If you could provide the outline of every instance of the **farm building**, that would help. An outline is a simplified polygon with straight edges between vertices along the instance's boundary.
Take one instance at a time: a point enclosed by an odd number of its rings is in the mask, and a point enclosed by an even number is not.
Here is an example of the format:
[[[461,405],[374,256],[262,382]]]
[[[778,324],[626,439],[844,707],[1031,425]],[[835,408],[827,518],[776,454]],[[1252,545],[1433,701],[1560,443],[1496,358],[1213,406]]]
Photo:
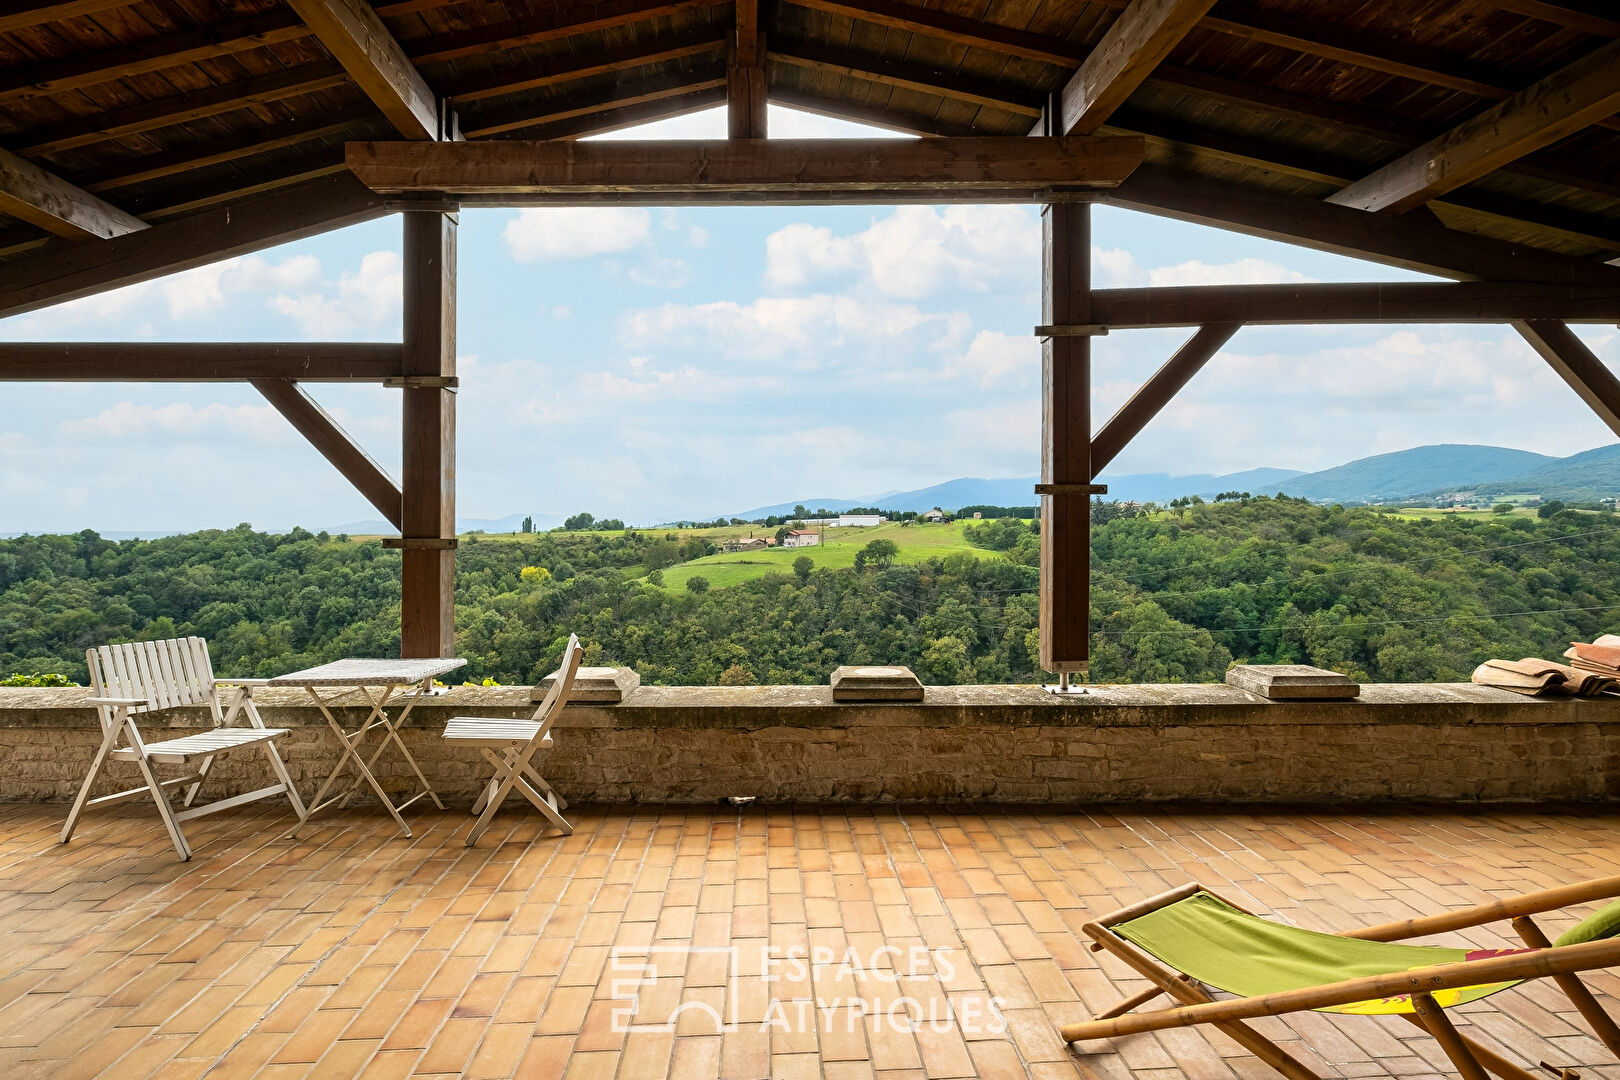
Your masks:
[[[815,530],[805,529],[807,530],[790,530],[782,542],[782,546],[786,548],[795,548],[815,546],[819,545],[821,541],[820,533]]]

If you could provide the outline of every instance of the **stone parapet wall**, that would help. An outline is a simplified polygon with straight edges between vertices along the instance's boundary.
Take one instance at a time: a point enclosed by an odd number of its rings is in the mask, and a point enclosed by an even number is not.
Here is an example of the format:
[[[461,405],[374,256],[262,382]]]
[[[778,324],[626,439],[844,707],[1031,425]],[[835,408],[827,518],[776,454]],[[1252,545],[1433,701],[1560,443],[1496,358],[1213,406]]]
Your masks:
[[[640,687],[620,705],[579,705],[566,708],[540,768],[565,797],[579,801],[707,802],[734,795],[781,801],[1159,802],[1604,801],[1620,797],[1620,700],[1533,699],[1475,685],[1368,685],[1353,702],[1269,702],[1224,684],[1100,687],[1081,697],[1060,699],[1031,687],[928,687],[922,704],[834,704],[828,687]],[[76,791],[101,735],[84,689],[0,689],[0,800],[66,800]],[[451,715],[529,716],[528,687],[466,688],[423,702],[413,713],[403,736],[434,786],[452,806],[470,801],[487,769],[474,750],[445,748],[438,735]],[[339,759],[338,741],[303,691],[273,690],[256,696],[267,725],[292,729],[281,745],[300,789],[307,797]],[[240,749],[217,763],[206,794],[229,794],[263,785],[267,772],[259,753]],[[174,737],[207,724],[200,708],[142,719],[147,740]],[[406,765],[390,747],[377,765],[386,787],[405,787]],[[350,727],[365,714],[356,709],[339,712]],[[117,776],[134,778],[134,766],[113,764]]]

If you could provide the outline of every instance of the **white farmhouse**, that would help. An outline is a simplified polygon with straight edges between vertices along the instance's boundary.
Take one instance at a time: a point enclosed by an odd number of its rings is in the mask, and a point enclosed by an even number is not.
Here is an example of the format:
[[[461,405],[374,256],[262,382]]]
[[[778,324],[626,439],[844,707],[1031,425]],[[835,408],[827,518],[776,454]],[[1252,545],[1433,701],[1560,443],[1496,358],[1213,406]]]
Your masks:
[[[815,546],[820,544],[820,534],[813,530],[790,530],[781,545],[786,548],[793,548]]]

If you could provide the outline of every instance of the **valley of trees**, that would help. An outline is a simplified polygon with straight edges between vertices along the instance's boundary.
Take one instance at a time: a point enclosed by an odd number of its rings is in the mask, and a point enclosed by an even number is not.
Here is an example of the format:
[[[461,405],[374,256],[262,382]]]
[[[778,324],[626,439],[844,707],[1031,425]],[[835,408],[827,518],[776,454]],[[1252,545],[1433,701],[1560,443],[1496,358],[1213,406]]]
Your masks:
[[[1514,516],[1407,520],[1377,511],[1231,493],[1232,499],[1148,513],[1105,502],[1094,511],[1093,682],[1219,681],[1230,662],[1313,663],[1368,681],[1457,681],[1489,657],[1560,656],[1568,641],[1620,630],[1620,533],[1615,515],[1558,511],[1538,519]],[[532,684],[554,666],[570,631],[587,643],[586,663],[631,665],[651,684],[823,683],[840,663],[901,663],[933,684],[1035,682],[1038,539],[1023,520],[988,518],[965,531],[984,556],[957,554],[919,564],[896,564],[893,550],[873,551],[853,569],[816,568],[813,548],[788,572],[726,588],[665,590],[655,570],[713,552],[704,537],[645,530],[612,533],[567,531],[463,539],[457,563],[459,649],[469,680]],[[243,527],[147,541],[109,541],[91,533],[0,540],[0,673],[59,673],[82,682],[86,646],[195,633],[207,638],[221,673],[268,676],[346,656],[398,655],[398,556],[379,545],[302,531],[271,536]]]

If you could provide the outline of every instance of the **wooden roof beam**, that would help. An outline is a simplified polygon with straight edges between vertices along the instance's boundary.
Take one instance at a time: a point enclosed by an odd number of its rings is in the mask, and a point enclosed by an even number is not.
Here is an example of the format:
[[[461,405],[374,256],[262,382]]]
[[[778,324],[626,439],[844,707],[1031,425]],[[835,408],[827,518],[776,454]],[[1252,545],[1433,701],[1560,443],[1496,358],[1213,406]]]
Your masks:
[[[689,10],[717,6],[726,0],[605,0],[597,3],[576,6],[566,13],[543,13],[500,24],[427,37],[406,46],[417,64],[437,63],[535,45],[604,30],[608,30]]]
[[[759,0],[735,0],[734,31],[728,55],[728,135],[734,139],[765,138],[767,134],[766,40],[760,21]]]
[[[714,80],[695,89],[684,89],[679,92],[601,107],[537,127],[527,132],[533,138],[552,140],[573,140],[625,129],[658,120],[690,114],[724,104],[727,96],[724,80]]]
[[[399,487],[381,466],[341,428],[317,402],[293,380],[255,378],[251,383],[265,399],[397,529],[402,529],[403,495]]]
[[[1540,81],[1507,100],[1475,116],[1334,194],[1328,201],[1365,210],[1401,213],[1468,183],[1500,167],[1620,111],[1620,41],[1615,41]]]
[[[773,61],[809,69],[820,73],[848,77],[961,101],[1032,118],[1039,118],[1043,111],[1031,98],[1028,89],[964,76],[951,72],[868,56],[797,41],[784,41],[776,37],[771,43],[769,57]]]
[[[1117,187],[1097,196],[1101,202],[1439,275],[1468,280],[1523,281],[1568,285],[1620,286],[1620,268],[1449,229],[1438,222],[1414,215],[1399,217],[1372,214],[1310,198],[1206,177],[1165,166],[1143,165]]]
[[[0,211],[59,236],[75,239],[106,239],[146,229],[146,223],[29,161],[7,151],[0,150]]]
[[[0,318],[36,310],[60,302],[143,281],[383,216],[387,211],[387,202],[346,174],[257,199],[199,213],[91,245],[64,245],[0,266]]]
[[[198,343],[194,342],[0,342],[0,381],[221,382],[295,378],[306,381],[379,383],[402,376],[402,347],[399,343],[303,342]]]
[[[1093,437],[1091,443],[1091,473],[1095,479],[1114,459],[1235,334],[1241,327],[1236,323],[1205,324],[1171,356],[1104,425]]]
[[[1556,3],[1545,0],[1491,0],[1496,8],[1550,24],[1599,36],[1620,37],[1620,19],[1612,18],[1613,6],[1606,0],[1566,0]]]
[[[1514,323],[1515,328],[1616,435],[1620,435],[1620,381],[1563,322],[1520,321]]]
[[[1319,283],[1260,285],[1227,285],[1093,290],[1091,323],[1115,329],[1174,327],[1222,323],[1253,325],[1298,325],[1324,323],[1506,323],[1518,320],[1554,320],[1611,324],[1620,323],[1620,286],[1582,286],[1510,282],[1394,282],[1386,283]]]
[[[447,116],[437,98],[372,7],[363,0],[287,0],[291,7],[403,137],[418,140],[435,140],[453,135],[446,127]]]
[[[549,203],[570,198],[706,195],[737,196],[740,202],[782,197],[824,196],[835,202],[879,192],[913,191],[939,201],[956,201],[958,190],[1002,192],[1009,198],[1048,200],[1056,190],[1112,186],[1126,177],[1142,161],[1142,141],[1128,138],[1018,139],[992,138],[901,140],[886,139],[603,142],[350,143],[347,149],[350,169],[361,182],[382,194],[430,192],[502,205],[522,205],[528,196]]]
[[[54,3],[27,3],[8,3],[0,8],[0,33],[92,14],[118,7],[127,6],[134,0],[64,0]]]
[[[460,119],[462,134],[469,139],[486,139],[539,128],[552,130],[553,126],[569,121],[583,119],[596,120],[604,111],[631,108],[720,88],[719,100],[723,101],[726,82],[724,69],[716,65],[715,69],[615,84],[611,97],[574,97],[540,106],[530,105],[511,107],[495,112],[472,113]]]
[[[973,18],[888,0],[864,0],[860,3],[846,3],[839,0],[790,0],[794,5],[935,38],[974,48],[981,48],[1025,59],[1071,68],[1078,67],[1091,51],[1086,45]]]
[[[657,39],[656,43],[642,40],[606,49],[579,53],[547,63],[539,71],[532,62],[517,70],[506,68],[471,78],[445,79],[446,96],[458,104],[558,85],[603,74],[611,74],[665,62],[719,52],[727,46],[727,38],[711,28],[699,27],[687,32]]]
[[[1095,133],[1164,59],[1212,6],[1216,0],[1132,0],[1058,95],[1060,134],[1087,135]]]

